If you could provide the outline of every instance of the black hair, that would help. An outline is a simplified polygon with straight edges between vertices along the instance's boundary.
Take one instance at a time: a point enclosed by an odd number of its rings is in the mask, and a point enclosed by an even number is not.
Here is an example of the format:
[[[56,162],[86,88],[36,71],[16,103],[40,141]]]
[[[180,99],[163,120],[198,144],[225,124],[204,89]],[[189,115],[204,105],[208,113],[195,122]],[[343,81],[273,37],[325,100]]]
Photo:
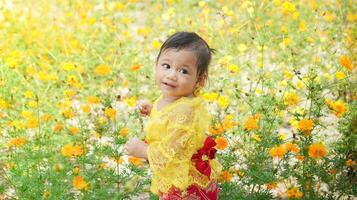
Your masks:
[[[214,54],[214,49],[210,48],[206,41],[202,39],[199,35],[193,32],[176,32],[167,39],[163,44],[160,49],[160,51],[157,57],[156,61],[157,63],[162,52],[167,49],[175,49],[178,51],[183,49],[192,50],[196,54],[197,62],[197,72],[199,80],[203,85],[208,76],[208,67],[211,61],[211,56],[213,52]]]

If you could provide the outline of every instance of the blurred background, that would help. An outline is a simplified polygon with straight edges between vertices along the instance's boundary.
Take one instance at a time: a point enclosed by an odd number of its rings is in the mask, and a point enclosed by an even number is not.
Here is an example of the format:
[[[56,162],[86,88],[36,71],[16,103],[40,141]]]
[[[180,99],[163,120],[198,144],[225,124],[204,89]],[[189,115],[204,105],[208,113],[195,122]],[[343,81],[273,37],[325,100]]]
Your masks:
[[[136,135],[143,138],[146,118],[141,117],[136,108],[136,101],[140,99],[154,100],[160,95],[153,78],[156,58],[161,45],[168,36],[178,31],[195,31],[216,50],[209,71],[209,81],[200,96],[205,99],[213,118],[208,134],[213,135],[218,145],[218,157],[224,168],[219,184],[222,189],[219,199],[356,199],[357,104],[356,63],[356,40],[357,2],[352,0],[313,0],[287,1],[283,0],[261,1],[220,0],[114,1],[71,0],[61,1],[21,1],[0,1],[0,199],[157,199],[149,192],[150,172],[146,161],[123,155],[122,147],[129,137]]]

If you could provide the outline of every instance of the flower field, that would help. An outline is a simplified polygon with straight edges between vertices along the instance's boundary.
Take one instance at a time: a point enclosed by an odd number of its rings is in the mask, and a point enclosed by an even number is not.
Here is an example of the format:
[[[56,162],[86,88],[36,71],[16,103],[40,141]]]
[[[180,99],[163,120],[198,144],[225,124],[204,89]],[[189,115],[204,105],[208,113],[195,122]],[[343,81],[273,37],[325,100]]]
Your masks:
[[[357,3],[353,0],[304,0],[296,1],[274,0],[249,1],[237,0],[176,0],[158,1],[130,0],[126,1],[94,0],[66,0],[62,1],[38,0],[11,0],[0,2],[0,199],[159,199],[149,191],[151,176],[148,163],[141,159],[124,155],[123,146],[132,135],[144,138],[144,129],[147,118],[140,115],[137,106],[137,100],[144,99],[155,100],[160,94],[154,80],[154,68],[157,55],[162,44],[168,36],[178,31],[194,31],[204,38],[215,51],[209,70],[209,80],[199,95],[204,98],[213,117],[208,134],[213,136],[217,144],[217,156],[224,168],[219,181],[221,199],[357,199],[357,69],[356,65],[357,51]]]

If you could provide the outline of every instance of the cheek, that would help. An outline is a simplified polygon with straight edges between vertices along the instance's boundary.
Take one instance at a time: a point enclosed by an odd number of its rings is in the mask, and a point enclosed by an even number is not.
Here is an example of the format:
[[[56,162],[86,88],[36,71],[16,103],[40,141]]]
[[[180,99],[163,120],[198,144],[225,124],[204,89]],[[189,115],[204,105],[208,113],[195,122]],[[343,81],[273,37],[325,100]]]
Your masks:
[[[155,79],[156,83],[159,83],[162,76],[162,72],[161,74],[160,72],[156,70],[155,73]]]
[[[183,79],[183,81],[186,86],[191,88],[192,86],[193,88],[196,82],[195,78],[193,77],[187,77]]]

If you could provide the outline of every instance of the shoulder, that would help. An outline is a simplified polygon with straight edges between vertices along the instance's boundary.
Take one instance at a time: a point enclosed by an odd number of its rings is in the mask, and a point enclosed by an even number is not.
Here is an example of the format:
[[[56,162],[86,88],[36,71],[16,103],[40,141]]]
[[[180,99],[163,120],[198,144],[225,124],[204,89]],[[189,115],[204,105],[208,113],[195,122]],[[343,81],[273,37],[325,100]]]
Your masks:
[[[189,98],[185,97],[186,98],[183,98],[174,103],[170,112],[170,113],[175,114],[173,113],[189,114],[202,109],[206,109],[206,107],[205,103],[203,99],[198,97],[193,98]]]
[[[203,99],[199,97],[194,97],[196,98],[185,98],[178,101],[170,110],[167,115],[170,119],[174,119],[174,121],[185,123],[193,123],[197,117],[199,117],[208,116],[208,112],[206,108],[206,104],[204,100]]]

